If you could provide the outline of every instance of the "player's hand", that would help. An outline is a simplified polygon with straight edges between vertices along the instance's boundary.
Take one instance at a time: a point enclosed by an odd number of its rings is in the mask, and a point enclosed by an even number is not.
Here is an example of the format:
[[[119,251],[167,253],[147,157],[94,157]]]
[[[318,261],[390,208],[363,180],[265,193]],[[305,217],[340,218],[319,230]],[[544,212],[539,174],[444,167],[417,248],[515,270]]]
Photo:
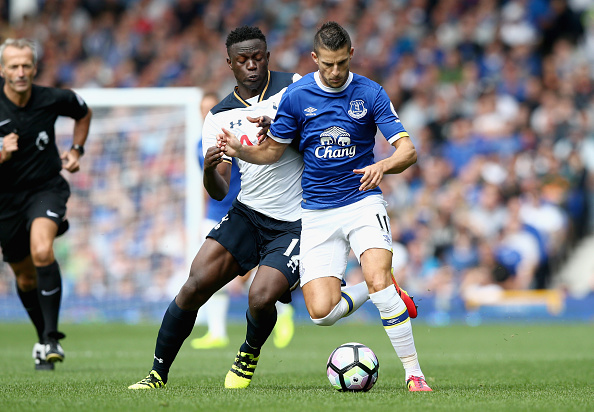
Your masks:
[[[79,159],[80,155],[78,151],[74,150],[69,150],[71,151],[66,151],[62,153],[61,157],[62,161],[62,168],[70,172],[70,173],[74,173],[80,170],[80,166]]]
[[[217,147],[221,149],[223,153],[229,156],[234,157],[238,157],[241,151],[241,144],[235,135],[226,129],[222,128],[223,133],[217,135]]]
[[[206,153],[204,157],[204,170],[207,171],[212,169],[216,169],[217,166],[222,162],[223,158],[223,150],[217,146],[213,146],[208,148]]]
[[[360,180],[361,184],[359,188],[360,191],[364,191],[374,189],[378,187],[382,180],[384,175],[382,165],[374,164],[361,169],[356,169],[352,171],[356,174],[361,174],[363,175]]]
[[[248,116],[247,115],[246,119],[252,123],[256,123],[261,129],[258,131],[257,136],[258,140],[258,144],[261,144],[268,136],[268,131],[272,123],[272,119],[267,116],[262,116],[255,118]]]
[[[12,157],[12,153],[18,150],[18,142],[19,136],[15,133],[11,133],[3,137],[2,153],[1,160],[2,163],[8,161]]]

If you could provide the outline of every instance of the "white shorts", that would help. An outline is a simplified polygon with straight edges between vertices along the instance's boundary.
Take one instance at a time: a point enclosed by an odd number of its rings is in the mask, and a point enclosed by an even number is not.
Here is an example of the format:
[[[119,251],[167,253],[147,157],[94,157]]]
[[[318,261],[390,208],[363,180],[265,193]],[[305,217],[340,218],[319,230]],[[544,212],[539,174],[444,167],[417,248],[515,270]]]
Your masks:
[[[362,253],[369,249],[376,248],[392,250],[392,239],[389,218],[386,209],[386,203],[381,195],[372,195],[352,204],[338,208],[319,210],[302,209],[302,223],[300,265],[300,280],[301,286],[314,279],[331,276],[342,279],[345,272],[349,254],[351,248],[359,261]]]

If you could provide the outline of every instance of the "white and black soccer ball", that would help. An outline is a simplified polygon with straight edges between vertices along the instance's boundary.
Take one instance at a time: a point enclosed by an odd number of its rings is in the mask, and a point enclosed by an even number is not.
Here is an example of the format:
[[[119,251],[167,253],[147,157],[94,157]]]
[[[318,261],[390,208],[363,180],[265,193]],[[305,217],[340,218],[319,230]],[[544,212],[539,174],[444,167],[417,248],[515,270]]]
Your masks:
[[[378,379],[379,369],[379,362],[373,351],[365,345],[358,343],[352,342],[341,345],[332,352],[327,363],[327,377],[334,388],[340,391],[367,391],[372,388]]]

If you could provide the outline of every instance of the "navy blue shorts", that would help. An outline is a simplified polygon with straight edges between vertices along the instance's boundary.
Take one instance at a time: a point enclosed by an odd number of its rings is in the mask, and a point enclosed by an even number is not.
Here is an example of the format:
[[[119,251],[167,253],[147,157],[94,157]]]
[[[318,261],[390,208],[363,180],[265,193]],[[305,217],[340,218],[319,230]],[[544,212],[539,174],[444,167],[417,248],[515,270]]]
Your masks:
[[[274,219],[253,210],[235,200],[227,214],[210,232],[207,236],[215,240],[228,250],[246,273],[258,265],[265,265],[281,271],[287,279],[292,291],[299,283],[299,264],[301,221],[289,222]],[[278,300],[284,303],[290,302],[290,292]]]
[[[12,263],[20,262],[30,254],[30,227],[35,218],[44,217],[53,220],[58,226],[58,236],[64,233],[68,228],[68,222],[65,218],[66,212],[66,206],[70,193],[69,185],[62,176],[58,175],[40,187],[16,193],[11,193],[9,202],[1,202],[8,207],[1,213],[7,217],[0,219],[0,244],[4,261]]]

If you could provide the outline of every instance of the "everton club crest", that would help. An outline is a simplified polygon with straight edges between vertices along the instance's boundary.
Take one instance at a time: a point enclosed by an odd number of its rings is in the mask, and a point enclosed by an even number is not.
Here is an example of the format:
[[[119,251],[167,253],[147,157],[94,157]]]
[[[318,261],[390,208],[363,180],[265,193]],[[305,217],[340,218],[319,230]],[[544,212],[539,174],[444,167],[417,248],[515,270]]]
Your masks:
[[[359,119],[365,116],[367,112],[367,110],[364,105],[364,101],[360,99],[358,99],[350,102],[350,106],[348,112],[348,113],[351,117],[355,119]]]

